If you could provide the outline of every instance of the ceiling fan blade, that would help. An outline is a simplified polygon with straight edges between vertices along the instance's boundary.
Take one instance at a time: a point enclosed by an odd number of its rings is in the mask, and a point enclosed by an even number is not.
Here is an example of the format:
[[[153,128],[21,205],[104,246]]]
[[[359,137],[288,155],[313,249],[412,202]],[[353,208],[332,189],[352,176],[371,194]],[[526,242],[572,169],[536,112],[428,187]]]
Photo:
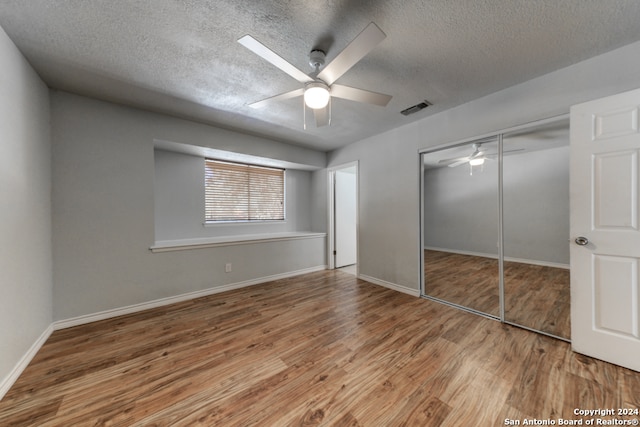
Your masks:
[[[482,151],[480,151],[479,149],[475,151],[468,157],[468,160],[471,160],[479,157],[483,157],[485,153]]]
[[[274,101],[280,101],[293,98],[298,96],[302,96],[304,93],[304,89],[300,88],[295,90],[287,92],[268,98],[249,104],[250,107],[255,108],[260,108]]]
[[[448,165],[448,167],[455,167],[468,163],[470,159],[467,157],[462,159],[461,159]]]
[[[439,160],[438,164],[447,165],[455,162],[462,161],[468,161],[470,157],[466,156],[465,157],[461,157],[451,158]]]
[[[315,119],[316,123],[316,126],[319,127],[325,126],[330,124],[330,120],[328,107],[324,107],[326,108],[317,109],[313,109]]]
[[[315,80],[291,64],[250,35],[246,35],[239,39],[238,42],[256,54],[291,76],[292,77],[302,83],[307,83]]]
[[[331,85],[347,71],[383,40],[386,38],[386,34],[372,21],[358,36],[328,64],[324,68],[318,75],[318,78],[325,82],[326,84]]]
[[[331,86],[331,94],[332,96],[344,99],[372,104],[380,106],[386,106],[391,99],[392,96],[346,86],[335,84]]]

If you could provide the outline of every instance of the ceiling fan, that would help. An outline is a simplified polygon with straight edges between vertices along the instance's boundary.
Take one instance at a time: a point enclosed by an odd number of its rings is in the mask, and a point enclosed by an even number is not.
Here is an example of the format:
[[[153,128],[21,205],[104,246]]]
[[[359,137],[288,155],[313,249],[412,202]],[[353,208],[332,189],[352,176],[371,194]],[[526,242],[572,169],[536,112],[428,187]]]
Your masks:
[[[437,163],[451,167],[456,167],[467,163],[471,166],[479,166],[483,165],[486,160],[493,160],[493,158],[497,156],[497,153],[488,154],[484,151],[482,151],[482,143],[473,143],[472,146],[473,152],[468,156],[446,159],[441,160]],[[513,150],[503,151],[503,154],[521,151],[524,151],[524,149],[517,149]]]
[[[304,96],[304,105],[312,109],[318,127],[329,125],[331,118],[331,97],[334,97],[381,106],[386,106],[392,97],[384,94],[342,85],[334,83],[338,79],[382,41],[387,36],[373,21],[343,50],[328,64],[323,67],[326,55],[324,51],[315,49],[310,52],[309,61],[314,70],[308,75],[294,66],[251,36],[246,35],[239,39],[239,43],[286,73],[304,85],[303,87],[249,104],[251,107],[258,108],[273,102],[289,99],[300,96]]]
[[[486,156],[485,152],[481,150],[481,143],[474,143],[472,146],[473,152],[468,156],[440,160],[439,164],[447,165],[449,167],[456,167],[466,163],[468,163],[472,166],[478,166],[483,164],[488,157]]]

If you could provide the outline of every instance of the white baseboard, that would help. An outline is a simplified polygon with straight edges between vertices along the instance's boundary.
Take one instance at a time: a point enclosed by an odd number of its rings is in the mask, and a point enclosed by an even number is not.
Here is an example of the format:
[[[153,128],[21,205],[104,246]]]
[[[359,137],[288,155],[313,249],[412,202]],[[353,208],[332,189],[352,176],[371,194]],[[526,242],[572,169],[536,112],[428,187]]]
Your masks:
[[[571,265],[567,264],[557,263],[551,262],[534,260],[524,259],[509,257],[504,257],[504,261],[508,262],[512,262],[540,266],[556,268],[565,269],[569,270]]]
[[[515,262],[525,264],[542,266],[565,269],[571,269],[569,264],[558,263],[543,261],[510,257],[505,256],[503,261],[511,262]],[[429,250],[465,255],[488,258],[491,259],[499,259],[497,254],[482,253],[470,251],[448,249],[426,246],[423,250]]]
[[[13,369],[0,383],[0,400],[1,400],[17,380],[22,373],[23,372],[54,330],[52,323],[45,330],[18,362]]]
[[[359,275],[358,278],[376,285],[382,286],[387,288],[413,296],[418,297],[420,296],[420,291],[417,289],[412,289],[379,279],[364,275]]]
[[[485,253],[470,251],[453,249],[434,247],[426,246],[422,249],[441,252],[472,256],[481,257],[492,259],[498,259],[498,254]]]
[[[246,281],[234,283],[206,289],[182,294],[174,296],[114,309],[107,310],[95,313],[57,321],[52,324],[54,330],[59,330],[119,316],[159,307],[188,300],[215,294],[272,281],[309,273],[325,270],[328,266],[322,265],[305,269],[284,273],[263,277]]]

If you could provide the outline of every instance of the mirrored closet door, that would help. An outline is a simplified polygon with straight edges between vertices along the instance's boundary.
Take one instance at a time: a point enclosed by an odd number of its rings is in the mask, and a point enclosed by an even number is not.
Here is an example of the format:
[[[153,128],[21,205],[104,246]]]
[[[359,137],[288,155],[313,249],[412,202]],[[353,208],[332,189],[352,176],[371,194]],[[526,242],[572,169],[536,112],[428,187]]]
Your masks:
[[[570,339],[569,244],[569,127],[568,120],[503,134],[502,179],[504,263],[504,293],[505,321],[563,338]]]
[[[424,192],[423,231],[425,293],[435,299],[493,316],[500,315],[498,248],[499,231],[498,212],[498,147],[497,138],[490,138],[445,149],[423,155],[424,172],[423,187]]]
[[[422,152],[423,179],[422,184],[422,235],[424,264],[423,277],[423,293],[425,297],[566,340],[570,339],[569,259],[569,119],[559,119],[525,127],[486,138],[467,141],[441,149]]]

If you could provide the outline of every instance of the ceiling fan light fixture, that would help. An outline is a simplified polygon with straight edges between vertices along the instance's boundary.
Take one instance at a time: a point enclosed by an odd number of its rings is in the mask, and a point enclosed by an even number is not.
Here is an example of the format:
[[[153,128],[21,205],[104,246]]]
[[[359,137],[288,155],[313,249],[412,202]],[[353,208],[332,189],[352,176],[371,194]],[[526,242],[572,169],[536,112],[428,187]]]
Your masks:
[[[306,85],[304,93],[304,101],[307,106],[312,109],[321,109],[326,107],[329,101],[330,96],[330,92],[329,87],[325,84],[321,82],[312,82]]]
[[[480,158],[476,158],[469,160],[469,164],[472,166],[479,166],[484,164],[485,160],[485,158],[483,157],[478,157]]]

